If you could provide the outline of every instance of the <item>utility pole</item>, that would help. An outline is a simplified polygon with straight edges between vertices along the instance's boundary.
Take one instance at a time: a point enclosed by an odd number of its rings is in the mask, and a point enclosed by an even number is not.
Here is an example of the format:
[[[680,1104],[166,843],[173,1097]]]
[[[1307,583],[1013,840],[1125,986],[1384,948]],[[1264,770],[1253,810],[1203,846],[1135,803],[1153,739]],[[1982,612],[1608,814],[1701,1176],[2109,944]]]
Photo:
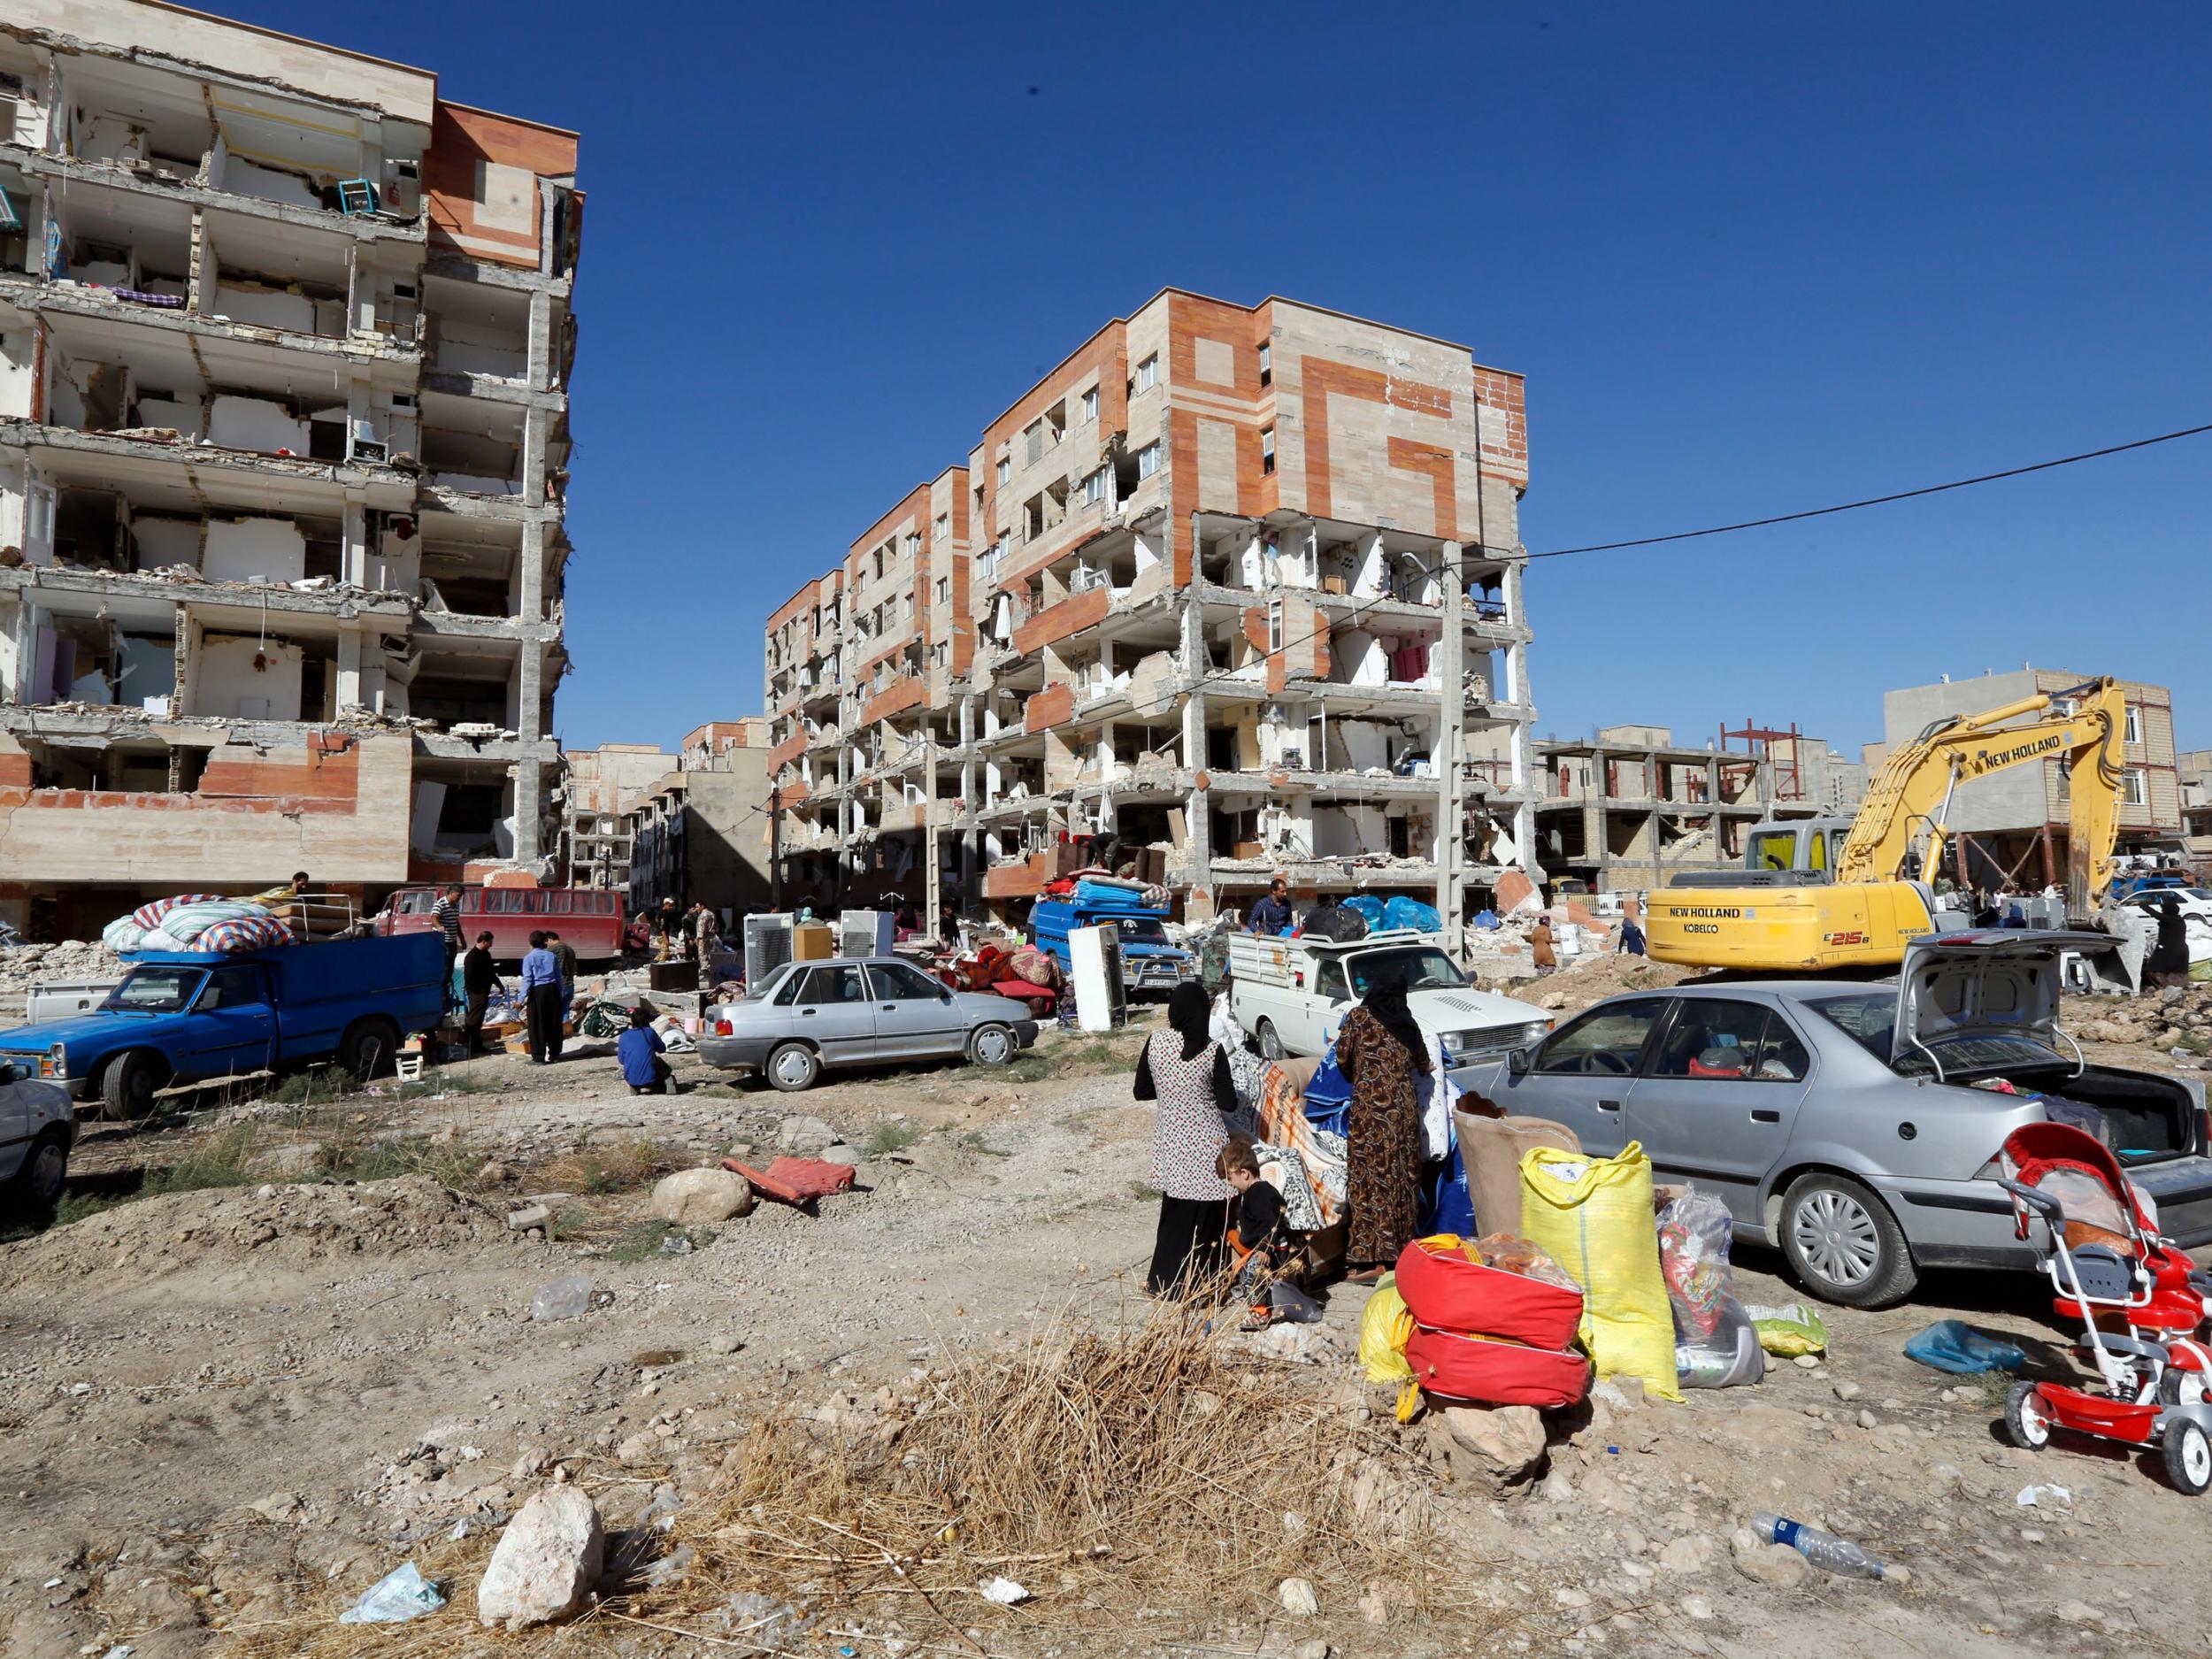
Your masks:
[[[1438,672],[1442,691],[1438,734],[1432,758],[1439,778],[1436,836],[1436,908],[1439,911],[1448,952],[1456,958],[1461,948],[1463,913],[1465,803],[1461,741],[1465,718],[1463,607],[1465,594],[1460,541],[1448,540],[1441,546],[1440,572],[1442,588],[1442,629]]]
[[[926,726],[924,734],[926,787],[925,815],[926,872],[926,907],[923,920],[923,931],[933,937],[941,904],[940,841],[937,790],[937,755],[933,729]]]
[[[770,857],[771,910],[780,913],[782,907],[782,872],[780,845],[780,826],[782,809],[780,786],[772,787],[770,808]]]

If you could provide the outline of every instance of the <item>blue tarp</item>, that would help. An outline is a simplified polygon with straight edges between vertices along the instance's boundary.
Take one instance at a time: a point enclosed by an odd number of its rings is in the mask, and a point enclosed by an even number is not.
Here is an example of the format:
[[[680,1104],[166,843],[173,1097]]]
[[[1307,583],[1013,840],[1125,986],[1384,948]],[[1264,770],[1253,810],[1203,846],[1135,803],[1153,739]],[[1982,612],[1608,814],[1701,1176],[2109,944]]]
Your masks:
[[[1425,932],[1437,931],[1440,926],[1440,914],[1434,907],[1403,895],[1394,895],[1384,906],[1384,926],[1386,930],[1409,929]]]

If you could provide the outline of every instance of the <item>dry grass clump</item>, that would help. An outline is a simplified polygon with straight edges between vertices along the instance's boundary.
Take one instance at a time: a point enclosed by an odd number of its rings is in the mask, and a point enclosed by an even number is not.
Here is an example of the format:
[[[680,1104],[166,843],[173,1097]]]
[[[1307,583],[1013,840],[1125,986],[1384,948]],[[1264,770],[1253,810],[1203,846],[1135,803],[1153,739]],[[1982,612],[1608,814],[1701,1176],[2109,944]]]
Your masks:
[[[1341,1609],[1368,1585],[1386,1585],[1402,1609],[1424,1599],[1425,1540],[1401,1509],[1374,1503],[1373,1448],[1355,1446],[1353,1420],[1304,1376],[1259,1363],[1233,1348],[1217,1307],[1156,1305],[1140,1321],[1102,1333],[1064,1320],[1010,1354],[962,1361],[927,1379],[911,1407],[826,1426],[785,1417],[761,1424],[726,1468],[727,1484],[677,1517],[676,1539],[697,1551],[700,1568],[661,1605],[672,1613],[703,1614],[734,1593],[763,1594],[863,1619],[899,1619],[918,1639],[960,1643],[966,1626],[1086,1623],[1150,1607],[1202,1621],[1265,1612],[1285,1577],[1342,1586]],[[979,1583],[999,1574],[1020,1582],[1036,1599],[1006,1612],[978,1594]]]

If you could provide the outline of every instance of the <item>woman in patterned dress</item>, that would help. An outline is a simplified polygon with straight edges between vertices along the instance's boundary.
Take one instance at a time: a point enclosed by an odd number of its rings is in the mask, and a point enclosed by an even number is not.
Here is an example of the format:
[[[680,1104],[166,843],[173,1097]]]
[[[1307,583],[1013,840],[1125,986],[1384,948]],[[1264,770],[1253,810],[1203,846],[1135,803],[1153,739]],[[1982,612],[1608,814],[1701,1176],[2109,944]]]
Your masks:
[[[1336,1040],[1337,1064],[1352,1088],[1348,1111],[1347,1261],[1351,1283],[1371,1283],[1392,1267],[1416,1230],[1421,1166],[1418,1079],[1432,1069],[1427,1046],[1409,1010],[1402,976],[1371,980],[1362,1003],[1346,1016]]]
[[[1231,1188],[1217,1172],[1217,1160],[1228,1134],[1225,1118],[1239,1104],[1225,1050],[1210,1033],[1209,999],[1199,983],[1186,980],[1170,995],[1167,1027],[1150,1035],[1141,1054],[1134,1081],[1134,1099],[1157,1102],[1152,1179],[1162,1194],[1156,1248],[1147,1281],[1149,1294],[1178,1294],[1218,1270]]]

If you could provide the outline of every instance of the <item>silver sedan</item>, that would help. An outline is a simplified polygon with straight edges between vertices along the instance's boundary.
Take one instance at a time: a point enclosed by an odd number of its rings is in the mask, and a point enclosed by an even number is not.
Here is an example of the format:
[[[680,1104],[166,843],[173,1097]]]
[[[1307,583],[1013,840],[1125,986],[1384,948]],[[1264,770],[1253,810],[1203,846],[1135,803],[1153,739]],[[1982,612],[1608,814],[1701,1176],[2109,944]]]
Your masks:
[[[696,1045],[700,1059],[714,1066],[760,1071],[780,1091],[805,1090],[829,1067],[958,1056],[986,1065],[1005,1064],[1034,1041],[1040,1027],[1025,1004],[998,995],[954,992],[911,964],[894,958],[837,958],[784,964],[741,1002],[710,1010],[711,1027]]]
[[[2208,1158],[2204,1087],[2195,1081],[2087,1064],[2057,1025],[2062,952],[2108,945],[2102,936],[2017,931],[1952,935],[1915,945],[1896,981],[1778,980],[1692,984],[1601,1002],[1532,1048],[1454,1072],[1455,1080],[1507,1111],[1562,1123],[1595,1156],[1640,1142],[1662,1180],[1691,1180],[1728,1203],[1739,1238],[1778,1246],[1804,1287],[1828,1302],[1881,1306],[1909,1296],[1922,1266],[2029,1266],[2032,1252],[2016,1238],[2008,1198],[1993,1182],[1995,1154],[2012,1128],[2048,1118],[2074,1123],[2104,1138],[2158,1209],[2162,1232],[2185,1247],[2212,1241],[2212,1158]]]

